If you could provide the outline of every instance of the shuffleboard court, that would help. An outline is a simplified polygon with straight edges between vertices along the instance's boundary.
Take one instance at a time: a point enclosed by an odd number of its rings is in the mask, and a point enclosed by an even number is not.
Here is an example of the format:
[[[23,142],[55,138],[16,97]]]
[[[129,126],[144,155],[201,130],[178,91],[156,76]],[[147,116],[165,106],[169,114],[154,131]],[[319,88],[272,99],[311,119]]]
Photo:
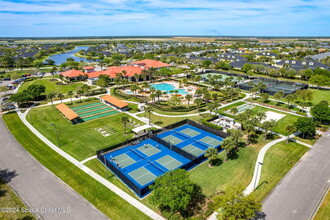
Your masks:
[[[204,142],[204,143],[213,147],[219,146],[221,143],[221,141],[220,141],[208,136],[207,136],[203,138],[198,141]]]
[[[201,149],[195,146],[190,144],[191,145],[188,145],[182,148],[182,150],[183,150],[195,156],[198,156],[204,153],[204,150]]]
[[[73,110],[87,108],[91,106],[94,106],[104,104],[100,102],[95,102],[97,103],[93,103],[89,104],[76,107],[70,108]]]
[[[191,137],[194,137],[200,134],[201,133],[190,128],[187,128],[180,131],[180,132],[185,134]]]
[[[181,162],[174,158],[168,155],[167,155],[155,161],[165,167],[169,170],[173,170],[177,168],[182,165],[182,162]]]
[[[135,160],[130,157],[126,154],[122,154],[118,156],[117,156],[111,159],[117,164],[118,164],[119,167],[123,168],[128,166],[136,162]]]
[[[155,180],[157,176],[152,173],[144,167],[141,167],[127,174],[130,176],[142,186],[145,185],[150,182]]]
[[[99,102],[96,103],[94,103],[81,106],[72,108],[70,109],[74,111],[74,112],[78,114],[79,118],[83,120],[83,121],[87,121],[100,118],[103,117],[118,113],[119,111],[103,103]]]
[[[172,135],[168,135],[170,136],[167,136],[163,138],[162,139],[167,142],[169,143],[173,143],[171,144],[176,145],[184,141]]]
[[[160,149],[159,149],[155,147],[150,144],[145,144],[145,145],[138,148],[136,149],[140,151],[141,151],[141,152],[149,157],[160,152]]]

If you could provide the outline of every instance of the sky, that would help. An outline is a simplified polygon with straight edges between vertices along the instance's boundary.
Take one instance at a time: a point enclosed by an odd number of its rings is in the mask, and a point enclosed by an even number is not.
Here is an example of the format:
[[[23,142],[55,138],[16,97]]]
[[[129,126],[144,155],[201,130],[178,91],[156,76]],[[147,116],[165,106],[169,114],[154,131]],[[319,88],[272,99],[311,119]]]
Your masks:
[[[330,0],[179,0],[87,0],[0,0],[0,37],[52,37],[75,36],[143,36],[184,35],[235,36],[330,36]]]

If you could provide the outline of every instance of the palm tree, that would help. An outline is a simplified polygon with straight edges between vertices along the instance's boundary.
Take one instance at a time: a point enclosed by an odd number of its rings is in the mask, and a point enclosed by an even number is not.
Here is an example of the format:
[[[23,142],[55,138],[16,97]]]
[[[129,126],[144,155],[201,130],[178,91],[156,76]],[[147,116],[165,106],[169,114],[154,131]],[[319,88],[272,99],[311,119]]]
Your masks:
[[[205,152],[204,157],[207,157],[209,160],[209,165],[213,166],[211,165],[213,165],[213,161],[217,159],[218,157],[218,152],[216,148],[209,147]]]
[[[148,106],[145,108],[145,110],[148,114],[149,122],[149,126],[151,123],[150,124],[151,121],[151,113],[153,109],[152,107]]]
[[[78,91],[77,89],[77,94],[79,97],[80,98],[80,102],[82,102],[81,99],[82,93],[83,95],[83,90],[79,89]]]
[[[162,96],[162,94],[163,94],[161,90],[156,90],[155,95],[156,95],[158,99],[158,103],[160,103],[160,96]]]
[[[188,105],[188,109],[189,107],[189,103],[192,99],[194,97],[190,94],[187,94],[185,97],[186,101],[187,99]]]
[[[72,97],[74,93],[72,93],[74,92],[70,90],[70,92],[69,90],[67,94],[70,96],[71,102],[72,105]]]
[[[225,150],[226,154],[226,161],[228,160],[230,156],[234,151],[236,147],[233,139],[234,138],[228,137],[226,138],[222,141],[222,143],[221,147]]]
[[[57,96],[61,101],[62,104],[62,100],[64,96],[62,93],[58,93]]]
[[[238,113],[238,109],[235,107],[231,109],[230,108],[230,113],[234,115],[234,116]]]
[[[127,134],[126,131],[127,125],[129,122],[129,118],[127,116],[123,116],[122,118],[121,116],[121,122],[123,123],[124,127],[125,134]]]
[[[197,106],[197,110],[199,113],[199,107],[203,102],[204,101],[200,98],[196,98],[194,101],[194,102]]]
[[[55,98],[56,94],[52,92],[47,94],[47,98],[50,99],[52,105],[53,107],[53,98]]]

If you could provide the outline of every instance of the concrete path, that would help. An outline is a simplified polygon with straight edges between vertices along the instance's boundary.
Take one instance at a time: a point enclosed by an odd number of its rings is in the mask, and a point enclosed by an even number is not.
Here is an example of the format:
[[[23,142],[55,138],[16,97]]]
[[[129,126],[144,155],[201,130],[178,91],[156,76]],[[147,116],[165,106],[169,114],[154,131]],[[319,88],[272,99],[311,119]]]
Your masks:
[[[286,140],[286,137],[282,137],[280,138],[270,142],[263,147],[259,152],[255,167],[254,172],[252,179],[250,183],[244,191],[243,193],[246,195],[250,194],[255,189],[259,182],[261,174],[264,157],[267,151],[274,145],[278,143]]]
[[[18,112],[19,117],[22,121],[37,137],[51,148],[62,156],[83,171],[88,174],[96,180],[101,183],[109,189],[125,200],[132,205],[148,216],[153,219],[164,219],[163,217],[146,206],[141,203],[137,200],[119,188],[102,177],[93,171],[71,156],[55,145],[46,138],[37,130],[26,120],[26,116],[28,112],[28,109],[25,113]]]
[[[289,219],[292,220],[310,220],[317,209],[319,204],[324,196],[330,183],[330,144],[330,128],[313,146],[309,153],[301,159],[300,163],[285,176],[270,195],[265,200],[263,206],[263,211],[265,214],[267,220]]]
[[[107,219],[107,217],[61,180],[45,168],[30,155],[12,136],[5,126],[1,117],[0,120],[0,137],[1,143],[0,148],[1,152],[0,157],[0,166],[2,171],[8,169],[8,172],[14,172],[15,174],[9,184],[30,209],[39,209],[40,211],[35,211],[33,212],[38,218],[50,220],[67,219],[87,220],[94,219]],[[48,213],[42,212],[41,208],[57,208],[61,207],[65,209],[69,208],[70,212],[64,212]]]

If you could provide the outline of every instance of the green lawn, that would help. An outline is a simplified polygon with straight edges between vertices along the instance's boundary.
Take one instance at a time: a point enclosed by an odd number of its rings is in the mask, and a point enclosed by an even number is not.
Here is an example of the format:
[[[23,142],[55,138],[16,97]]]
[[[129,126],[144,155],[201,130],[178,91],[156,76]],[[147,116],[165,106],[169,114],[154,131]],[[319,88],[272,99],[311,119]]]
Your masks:
[[[319,103],[320,101],[325,100],[329,102],[330,104],[330,91],[328,90],[323,90],[313,89],[309,89],[312,90],[313,94],[313,98],[312,102],[314,106],[315,105]]]
[[[0,219],[24,219],[22,218],[29,219],[36,219],[30,212],[26,213],[20,212],[21,208],[28,209],[25,205],[20,199],[9,186],[0,179],[0,208],[14,208],[20,210],[17,212],[0,212]]]
[[[23,92],[22,91],[27,89],[29,85],[42,85],[46,87],[46,91],[45,92],[46,94],[52,92],[60,93],[65,94],[70,90],[75,92],[80,87],[84,84],[82,83],[74,83],[66,85],[58,85],[55,83],[61,83],[58,81],[50,81],[53,79],[37,79],[35,80],[26,82],[21,85],[19,89],[19,92]],[[95,87],[94,85],[93,88]]]
[[[330,191],[328,191],[328,192],[322,203],[313,220],[330,220]]]
[[[127,131],[127,135],[124,135],[124,127],[121,121],[121,117],[126,116],[128,117],[137,124],[143,125],[143,123],[123,113],[119,113],[112,115],[74,125],[67,121],[55,107],[49,106],[44,106],[46,107],[35,108],[30,111],[27,116],[27,120],[41,133],[52,142],[57,145],[56,134],[54,128],[51,124],[55,124],[57,128],[61,149],[62,149],[77,159],[82,160],[95,155],[96,151],[110,146],[116,144],[124,142],[125,140],[133,137],[133,133],[130,129],[134,128],[133,125],[128,125]],[[106,137],[104,137],[94,129],[98,128],[103,128],[105,127],[111,127],[114,131],[113,135]],[[75,106],[89,104],[97,101],[93,101],[70,105],[69,106],[70,108]]]
[[[16,113],[3,115],[3,118],[12,134],[23,147],[36,159],[44,166],[52,172],[91,203],[97,208],[110,218],[119,220],[124,219],[149,219],[148,217],[107,188],[58,154],[41,141],[23,124]]]
[[[284,117],[277,121],[278,123],[278,124],[273,130],[273,131],[283,135],[288,135],[288,134],[285,130],[285,126],[289,124],[293,124],[297,119],[298,121],[299,116],[294,115],[290,114],[287,114],[283,112],[278,111],[264,107],[258,106],[257,106],[252,109],[255,112],[263,112],[272,111],[281,114],[285,115]]]
[[[246,103],[243,101],[239,101],[239,102],[229,105],[225,107],[219,108],[218,111],[220,113],[226,111],[235,107],[237,107]]]
[[[247,147],[240,148],[237,154],[237,159],[231,159],[225,162],[224,160],[225,156],[225,152],[221,152],[218,157],[223,161],[221,165],[210,168],[207,161],[190,171],[191,175],[190,176],[193,181],[194,182],[202,187],[203,192],[206,196],[210,196],[214,195],[219,191],[224,189],[228,185],[240,186],[244,188],[249,184],[252,178],[256,159],[259,151],[264,145],[273,140],[263,140],[263,135],[260,135],[258,144],[251,145]]]
[[[197,116],[181,117],[165,117],[152,114],[151,115],[151,119],[153,124],[163,127],[164,127],[171,124],[181,121],[185,119],[195,120],[196,121],[200,119],[203,119],[203,114]],[[148,114],[146,113],[143,113],[136,115],[140,117],[144,117],[148,118]],[[205,114],[208,115],[210,114]]]
[[[274,145],[267,152],[264,159],[260,181],[255,191],[257,199],[261,202],[266,196],[277,184],[284,176],[309,149],[308,147],[293,142],[289,142],[287,145],[285,141]]]

